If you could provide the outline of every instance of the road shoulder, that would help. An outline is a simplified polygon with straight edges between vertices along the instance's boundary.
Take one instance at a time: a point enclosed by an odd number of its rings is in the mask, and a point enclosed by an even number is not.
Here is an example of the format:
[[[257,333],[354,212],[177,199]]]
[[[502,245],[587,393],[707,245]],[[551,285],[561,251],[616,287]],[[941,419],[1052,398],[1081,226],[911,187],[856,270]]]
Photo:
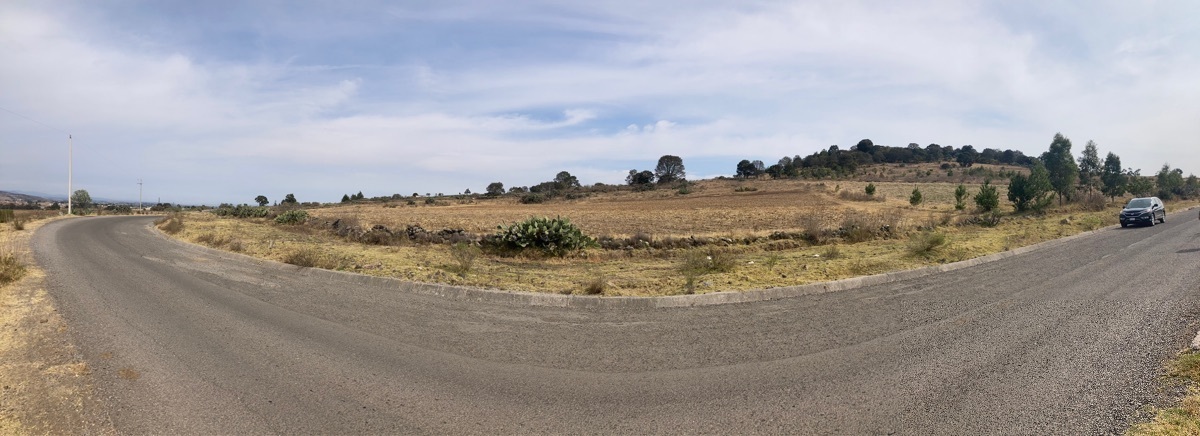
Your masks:
[[[73,343],[66,321],[58,312],[52,297],[47,292],[48,283],[45,271],[35,263],[30,247],[33,232],[49,221],[31,222],[23,232],[7,229],[3,234],[5,244],[13,248],[27,267],[27,273],[20,280],[0,287],[0,395],[0,434],[111,434],[115,432],[93,388],[91,371]]]

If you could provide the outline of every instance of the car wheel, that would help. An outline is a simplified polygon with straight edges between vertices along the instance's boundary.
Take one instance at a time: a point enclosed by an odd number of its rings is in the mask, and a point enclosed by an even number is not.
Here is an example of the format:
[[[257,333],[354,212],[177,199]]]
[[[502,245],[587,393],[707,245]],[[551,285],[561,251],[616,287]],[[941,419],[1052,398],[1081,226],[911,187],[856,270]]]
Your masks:
[[[1160,218],[1160,223],[1164,223],[1164,225],[1166,221],[1165,217],[1166,218],[1165,212],[1164,212],[1161,219]]]
[[[1122,223],[1120,224],[1122,228],[1126,228],[1127,226],[1127,224],[1126,223]]]
[[[1155,226],[1157,221],[1152,215],[1150,222],[1149,220],[1149,226]]]

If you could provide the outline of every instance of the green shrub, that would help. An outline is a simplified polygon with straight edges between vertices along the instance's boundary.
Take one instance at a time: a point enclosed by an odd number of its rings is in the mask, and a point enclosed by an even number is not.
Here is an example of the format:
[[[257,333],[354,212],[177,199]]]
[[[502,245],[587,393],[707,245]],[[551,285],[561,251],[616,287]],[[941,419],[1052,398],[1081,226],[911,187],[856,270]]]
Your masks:
[[[990,180],[986,180],[980,188],[979,193],[974,196],[976,204],[981,212],[990,212],[996,210],[999,206],[999,196],[996,188],[990,185]]]
[[[914,188],[910,197],[909,201],[912,206],[916,206],[922,203],[923,199],[923,195],[918,188]]]
[[[246,205],[230,206],[226,205],[212,210],[212,213],[220,217],[249,218],[263,218],[269,216],[270,210],[266,207],[259,207]]]
[[[868,196],[872,196],[874,195],[876,191],[876,187],[873,183],[869,183],[865,188],[865,192]]]
[[[520,203],[525,204],[538,204],[542,203],[546,200],[545,196],[538,193],[531,193],[525,195],[520,198]]]
[[[290,210],[278,215],[275,219],[276,224],[293,225],[304,223],[308,218],[307,212],[303,210]]]
[[[955,199],[955,209],[960,211],[966,209],[965,200],[967,193],[966,187],[960,183],[956,188],[954,193]]]
[[[566,218],[558,217],[552,219],[543,217],[534,217],[508,226],[499,226],[498,231],[494,236],[494,242],[502,248],[515,251],[538,250],[551,255],[562,256],[569,252],[583,249],[595,244],[594,240],[587,236]]]

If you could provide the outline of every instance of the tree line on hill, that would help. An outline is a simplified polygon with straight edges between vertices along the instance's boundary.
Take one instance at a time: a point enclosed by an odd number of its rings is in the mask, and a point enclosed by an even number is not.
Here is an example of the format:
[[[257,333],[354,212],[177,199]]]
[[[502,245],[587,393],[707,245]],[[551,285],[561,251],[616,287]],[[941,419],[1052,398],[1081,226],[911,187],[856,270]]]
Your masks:
[[[1088,141],[1078,159],[1073,155],[1071,141],[1060,133],[1054,136],[1048,150],[1039,156],[1027,156],[1020,150],[987,148],[980,151],[969,145],[959,147],[930,144],[923,147],[913,142],[903,147],[878,145],[869,139],[860,140],[854,147],[844,150],[835,145],[807,156],[785,156],[769,166],[760,160],[743,159],[735,165],[734,177],[739,179],[762,178],[781,179],[800,178],[817,180],[852,177],[860,167],[877,164],[942,163],[943,168],[955,164],[964,168],[979,164],[1010,165],[1029,168],[1029,175],[1017,172],[1001,173],[1009,182],[1009,199],[1018,211],[1042,210],[1055,198],[1061,204],[1082,201],[1095,203],[1097,194],[1112,200],[1127,193],[1137,196],[1156,195],[1164,200],[1200,197],[1200,182],[1194,174],[1184,178],[1182,170],[1165,164],[1156,175],[1143,176],[1140,170],[1122,167],[1120,157],[1110,151],[1101,161],[1096,142]],[[492,198],[507,194],[519,196],[522,203],[538,203],[561,196],[571,199],[590,192],[607,192],[619,187],[600,183],[585,187],[574,175],[562,170],[551,180],[530,186],[516,186],[506,189],[502,182],[491,182],[481,196]],[[680,189],[680,193],[687,193],[686,169],[682,157],[664,154],[653,170],[630,169],[624,185],[636,190],[648,190],[667,185]],[[367,199],[360,193],[343,195],[342,202],[394,200],[404,198],[401,194]],[[471,191],[466,189],[462,195],[471,196]]]
[[[766,175],[775,178],[809,178],[820,179],[851,176],[862,166],[885,163],[901,163],[908,164],[925,163],[956,162],[962,167],[969,167],[975,164],[1005,164],[1029,167],[1034,159],[1017,150],[1000,150],[986,147],[981,153],[971,145],[965,145],[960,148],[930,144],[924,147],[912,142],[905,147],[877,145],[869,139],[864,139],[851,149],[841,150],[837,144],[807,156],[785,156],[776,163],[768,166],[760,160],[744,159],[736,164],[735,177],[747,178]]]

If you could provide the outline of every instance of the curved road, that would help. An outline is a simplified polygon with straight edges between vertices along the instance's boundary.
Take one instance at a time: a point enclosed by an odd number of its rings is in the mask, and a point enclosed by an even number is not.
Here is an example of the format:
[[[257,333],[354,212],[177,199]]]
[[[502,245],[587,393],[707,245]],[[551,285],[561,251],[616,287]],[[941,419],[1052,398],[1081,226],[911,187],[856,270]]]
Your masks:
[[[314,278],[291,266],[265,268],[182,247],[155,234],[147,217],[70,219],[47,224],[35,237],[35,255],[49,273],[50,289],[91,367],[118,431],[129,433],[504,433],[1077,434],[1120,433],[1145,405],[1164,397],[1155,380],[1166,360],[1191,339],[1200,310],[1200,225],[1189,211],[1160,226],[1107,231],[976,267],[901,282],[775,301],[678,309],[571,309],[504,305],[454,300]]]

